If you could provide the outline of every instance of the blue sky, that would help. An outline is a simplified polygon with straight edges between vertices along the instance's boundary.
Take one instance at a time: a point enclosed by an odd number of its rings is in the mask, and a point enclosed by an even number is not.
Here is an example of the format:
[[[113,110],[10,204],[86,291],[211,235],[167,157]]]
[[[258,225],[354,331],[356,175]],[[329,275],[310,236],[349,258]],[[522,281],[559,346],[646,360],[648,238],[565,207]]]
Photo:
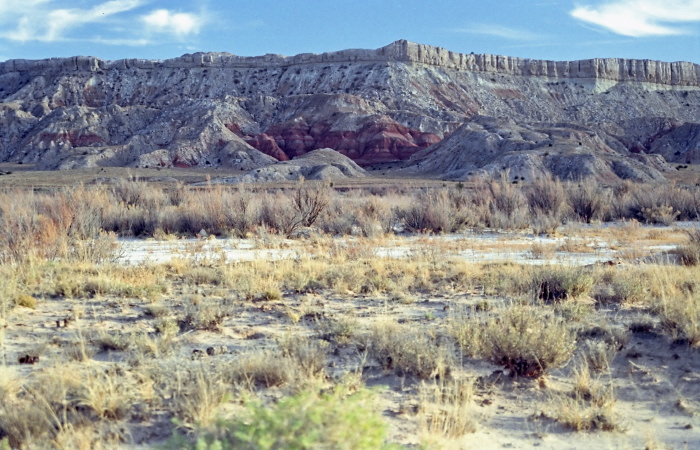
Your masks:
[[[97,56],[104,59],[135,58],[163,59],[197,51],[223,51],[241,55],[317,53],[352,48],[378,48],[401,38],[463,53],[475,52],[553,60],[572,60],[599,57],[615,57],[700,62],[700,0],[517,0],[485,1],[409,0],[332,0],[310,1],[280,0],[91,0],[0,0],[0,60],[19,58],[33,59],[79,55]]]

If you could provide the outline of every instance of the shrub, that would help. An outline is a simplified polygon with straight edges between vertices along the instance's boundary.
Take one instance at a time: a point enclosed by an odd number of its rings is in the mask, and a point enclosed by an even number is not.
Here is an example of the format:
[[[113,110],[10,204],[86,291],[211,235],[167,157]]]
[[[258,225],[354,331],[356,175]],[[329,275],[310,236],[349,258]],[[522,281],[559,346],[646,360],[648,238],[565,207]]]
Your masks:
[[[604,273],[602,278],[605,283],[599,286],[594,296],[597,301],[622,304],[627,304],[642,303],[650,299],[649,286],[648,281],[642,272],[630,269],[623,271],[612,269]]]
[[[424,232],[447,233],[456,231],[464,225],[466,218],[460,215],[459,208],[452,204],[451,198],[446,190],[434,190],[417,196],[413,204],[399,213],[399,217],[403,220],[404,224],[409,231]]]
[[[533,182],[526,191],[526,195],[530,211],[533,216],[541,215],[548,216],[558,219],[562,216],[566,207],[566,192],[563,184],[550,175],[538,179]]]
[[[200,430],[196,444],[190,444],[189,448],[204,449],[229,448],[246,449],[275,449],[334,448],[338,449],[383,448],[387,427],[373,407],[373,396],[367,391],[360,391],[348,396],[343,389],[336,388],[332,393],[320,394],[315,391],[304,391],[294,396],[284,398],[274,405],[267,406],[259,402],[247,403],[245,416],[228,421],[220,419],[211,430]],[[184,448],[182,439],[174,439],[171,443],[174,447]]]
[[[583,184],[571,184],[567,186],[567,194],[569,205],[574,215],[580,220],[584,222],[589,223],[594,220],[602,219],[609,207],[610,201],[610,193],[600,186],[590,183]]]
[[[554,313],[544,308],[526,305],[512,305],[503,309],[487,319],[482,325],[482,354],[492,363],[502,365],[510,371],[511,376],[539,377],[549,369],[561,366],[569,360],[575,349],[577,338],[562,318],[556,317]]]
[[[482,323],[478,318],[474,316],[475,310],[477,311],[481,308],[476,309],[462,309],[451,315],[448,324],[448,334],[453,337],[464,354],[469,357],[476,357],[481,355],[483,346]]]
[[[546,268],[535,271],[533,275],[532,282],[535,292],[537,298],[547,303],[559,303],[568,299],[573,299],[588,294],[593,286],[594,280],[590,273],[586,272],[579,268],[569,267],[571,268]]]
[[[321,213],[325,210],[329,203],[332,190],[326,182],[310,183],[301,178],[293,195],[293,204],[298,216],[299,225],[306,227],[312,226],[316,221]]]
[[[409,330],[392,323],[382,323],[374,326],[368,338],[367,346],[369,356],[377,361],[383,368],[392,370],[399,375],[412,375],[422,379],[437,378],[443,378],[450,374],[453,355],[448,345],[421,331]]]
[[[662,329],[674,340],[684,341],[692,347],[696,347],[700,346],[700,295],[696,294],[687,294],[672,298],[667,297],[661,298],[661,303],[658,308],[660,312]]]
[[[489,207],[489,216],[487,220],[489,226],[493,228],[513,229],[523,227],[526,223],[527,210],[528,208],[527,200],[521,189],[509,182],[509,175],[507,172],[502,174],[500,179],[488,182],[487,187],[487,192],[490,200]]]
[[[642,218],[646,223],[655,224],[670,225],[674,222],[681,212],[675,210],[671,205],[659,205],[647,208],[642,208],[641,213]]]

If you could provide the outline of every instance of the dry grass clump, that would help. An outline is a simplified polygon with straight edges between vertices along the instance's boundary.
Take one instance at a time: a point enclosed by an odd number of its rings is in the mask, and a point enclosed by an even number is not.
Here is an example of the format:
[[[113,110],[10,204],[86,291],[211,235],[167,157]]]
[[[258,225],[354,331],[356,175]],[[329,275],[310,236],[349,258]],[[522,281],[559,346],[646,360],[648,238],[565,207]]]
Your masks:
[[[573,391],[568,395],[561,395],[554,400],[555,417],[560,423],[574,431],[619,431],[624,430],[619,418],[615,413],[613,409],[616,400],[612,386],[604,386],[599,378],[593,378],[585,363],[575,369]]]
[[[453,368],[454,360],[451,344],[430,335],[426,332],[410,329],[394,323],[384,322],[375,325],[365,338],[363,343],[367,350],[368,356],[378,362],[382,368],[393,371],[400,376],[411,375],[421,379],[429,379],[436,378],[443,379],[449,375]]]
[[[337,345],[341,345],[346,344],[355,336],[358,325],[356,320],[345,318],[329,318],[317,321],[315,331],[319,338],[334,344]]]
[[[581,341],[581,357],[587,368],[596,372],[607,372],[613,359],[617,356],[620,351],[626,347],[629,341],[629,331],[626,327],[603,324],[580,329],[577,335]]]
[[[167,291],[168,282],[164,270],[160,267],[152,266],[127,267],[112,265],[97,266],[89,264],[73,264],[61,263],[38,268],[54,284],[47,292],[47,294],[73,298],[90,298],[107,295],[124,298],[142,298],[154,300]]]
[[[448,333],[456,342],[458,346],[465,356],[473,358],[481,356],[483,345],[483,327],[483,317],[477,314],[480,312],[475,308],[461,308],[450,314],[448,322]]]
[[[536,242],[531,245],[529,250],[529,254],[532,259],[553,259],[556,255],[556,249],[551,245]]]
[[[37,305],[37,299],[30,295],[26,294],[19,294],[14,300],[15,305],[31,309],[35,309]]]
[[[246,352],[237,357],[234,363],[230,368],[226,375],[229,380],[233,383],[243,383],[251,388],[258,387],[274,387],[283,385],[292,380],[298,367],[291,358],[287,357],[279,350],[264,349],[266,350],[261,350]]]
[[[124,351],[130,348],[134,342],[133,336],[116,331],[108,332],[104,330],[95,331],[90,339],[90,342],[101,351]]]
[[[473,379],[453,379],[451,380],[442,380],[429,384],[423,383],[420,388],[419,397],[419,410],[421,426],[425,433],[451,439],[457,438],[476,431],[476,420],[473,403],[474,389]]]

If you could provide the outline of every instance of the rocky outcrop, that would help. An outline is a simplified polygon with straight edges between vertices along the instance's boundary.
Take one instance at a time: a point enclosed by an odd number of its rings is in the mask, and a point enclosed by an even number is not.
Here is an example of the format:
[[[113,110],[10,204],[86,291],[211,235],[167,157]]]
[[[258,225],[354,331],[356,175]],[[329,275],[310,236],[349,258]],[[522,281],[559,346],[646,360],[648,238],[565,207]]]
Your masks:
[[[575,124],[594,131],[607,146],[619,154],[630,152],[639,155],[658,154],[677,162],[695,161],[699,139],[695,128],[700,121],[700,66],[685,62],[669,63],[641,60],[601,59],[567,62],[538,61],[500,56],[463,54],[404,41],[399,41],[376,50],[347,50],[316,55],[242,57],[225,53],[197,53],[162,61],[136,60],[105,61],[90,57],[58,58],[38,61],[12,60],[0,64],[0,161],[34,163],[44,169],[111,165],[148,167],[241,166],[244,156],[232,156],[232,147],[248,155],[254,148],[282,162],[316,149],[332,148],[362,164],[405,160],[445,138],[476,115],[508,118],[517,124],[560,123]]]
[[[331,149],[318,149],[309,152],[290,161],[281,162],[251,171],[241,176],[223,178],[212,180],[213,183],[243,183],[297,181],[301,179],[314,180],[329,180],[353,178],[358,178],[366,176],[366,172],[349,158]]]

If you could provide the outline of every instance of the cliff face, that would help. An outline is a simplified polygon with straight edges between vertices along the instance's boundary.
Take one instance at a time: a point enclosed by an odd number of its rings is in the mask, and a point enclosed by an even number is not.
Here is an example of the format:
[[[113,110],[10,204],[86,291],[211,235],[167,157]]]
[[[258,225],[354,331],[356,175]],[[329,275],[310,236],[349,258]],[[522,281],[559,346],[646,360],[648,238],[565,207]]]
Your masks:
[[[316,55],[242,57],[224,53],[199,53],[161,61],[130,59],[111,62],[89,57],[57,58],[37,61],[13,60],[0,63],[0,160],[36,163],[45,168],[68,168],[95,165],[181,166],[242,164],[241,159],[230,155],[253,154],[254,148],[283,161],[319,148],[332,148],[361,163],[403,160],[443,139],[477,114],[507,118],[518,123],[569,123],[588,126],[620,154],[657,152],[674,161],[694,160],[698,152],[696,124],[700,115],[700,66],[683,62],[668,63],[643,60],[601,59],[567,62],[540,61],[489,55],[461,54],[402,40],[376,50],[347,50]],[[659,120],[670,126],[658,129]]]
[[[36,74],[47,71],[90,71],[140,69],[150,70],[155,69],[232,68],[286,68],[299,65],[332,63],[385,62],[415,63],[473,72],[493,72],[516,76],[538,76],[554,78],[587,78],[617,81],[631,81],[682,86],[698,86],[700,78],[700,65],[687,62],[666,62],[612,58],[575,61],[558,61],[536,60],[485,54],[463,54],[436,47],[400,40],[377,50],[354,49],[320,54],[302,54],[290,57],[270,54],[256,57],[245,57],[224,53],[198,53],[161,61],[137,59],[128,59],[113,61],[105,61],[92,57],[55,58],[43,60],[10,60],[0,64],[0,74],[16,72],[27,72]]]

